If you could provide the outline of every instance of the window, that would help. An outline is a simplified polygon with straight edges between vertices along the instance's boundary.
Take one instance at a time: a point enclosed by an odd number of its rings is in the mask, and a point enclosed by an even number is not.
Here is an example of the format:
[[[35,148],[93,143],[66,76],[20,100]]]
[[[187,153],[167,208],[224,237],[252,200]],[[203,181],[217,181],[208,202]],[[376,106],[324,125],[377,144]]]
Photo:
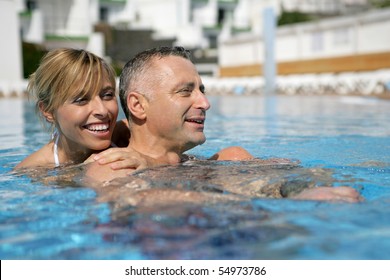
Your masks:
[[[100,21],[104,22],[108,22],[108,8],[106,7],[100,7],[100,12],[99,17]]]
[[[350,29],[348,28],[339,28],[333,31],[333,44],[336,46],[345,45],[349,43],[350,41]]]
[[[26,3],[26,7],[28,11],[32,11],[36,9],[37,8],[37,4],[35,0],[28,0],[24,3]]]
[[[323,49],[323,33],[319,31],[312,33],[312,51],[322,51]]]

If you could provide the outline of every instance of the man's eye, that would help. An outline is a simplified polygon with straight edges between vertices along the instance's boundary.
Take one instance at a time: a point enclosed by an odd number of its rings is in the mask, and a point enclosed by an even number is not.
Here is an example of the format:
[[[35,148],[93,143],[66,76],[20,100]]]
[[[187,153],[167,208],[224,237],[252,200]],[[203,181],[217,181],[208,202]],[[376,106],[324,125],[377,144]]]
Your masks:
[[[179,89],[179,93],[183,95],[188,95],[192,93],[192,89],[188,88],[184,88],[180,90]]]

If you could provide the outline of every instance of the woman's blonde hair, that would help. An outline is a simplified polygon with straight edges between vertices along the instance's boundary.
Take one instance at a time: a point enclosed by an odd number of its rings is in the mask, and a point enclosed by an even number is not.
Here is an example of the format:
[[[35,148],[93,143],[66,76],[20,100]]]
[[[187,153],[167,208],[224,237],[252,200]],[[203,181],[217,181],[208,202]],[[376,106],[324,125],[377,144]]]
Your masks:
[[[61,48],[48,52],[42,59],[40,65],[34,73],[30,77],[27,89],[30,97],[36,99],[36,108],[37,112],[41,112],[42,108],[45,112],[53,113],[68,100],[77,97],[82,97],[88,94],[98,94],[104,82],[107,77],[111,83],[114,90],[116,85],[116,76],[114,70],[108,63],[98,56],[85,50],[68,48]]]

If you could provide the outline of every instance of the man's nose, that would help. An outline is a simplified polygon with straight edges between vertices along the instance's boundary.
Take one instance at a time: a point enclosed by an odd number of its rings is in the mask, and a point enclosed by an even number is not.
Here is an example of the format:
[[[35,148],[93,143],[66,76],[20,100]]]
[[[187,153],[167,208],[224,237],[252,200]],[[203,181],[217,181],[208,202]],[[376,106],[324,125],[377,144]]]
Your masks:
[[[211,107],[211,106],[205,94],[199,90],[197,94],[196,104],[198,108],[200,108],[206,111],[207,110]]]

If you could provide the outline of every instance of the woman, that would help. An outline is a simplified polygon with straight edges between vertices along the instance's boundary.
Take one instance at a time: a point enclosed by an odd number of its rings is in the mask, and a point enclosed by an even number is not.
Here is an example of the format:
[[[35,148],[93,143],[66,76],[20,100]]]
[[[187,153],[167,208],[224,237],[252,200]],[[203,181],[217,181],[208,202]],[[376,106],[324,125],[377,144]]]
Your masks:
[[[52,133],[52,139],[44,146],[26,158],[15,167],[17,169],[39,167],[57,167],[61,165],[76,164],[86,161],[92,154],[106,149],[112,145],[111,140],[118,114],[118,106],[115,93],[116,84],[114,71],[110,65],[101,58],[87,51],[67,48],[60,48],[47,53],[35,73],[31,75],[27,89],[30,96],[36,100],[36,108],[42,117],[50,126]]]

